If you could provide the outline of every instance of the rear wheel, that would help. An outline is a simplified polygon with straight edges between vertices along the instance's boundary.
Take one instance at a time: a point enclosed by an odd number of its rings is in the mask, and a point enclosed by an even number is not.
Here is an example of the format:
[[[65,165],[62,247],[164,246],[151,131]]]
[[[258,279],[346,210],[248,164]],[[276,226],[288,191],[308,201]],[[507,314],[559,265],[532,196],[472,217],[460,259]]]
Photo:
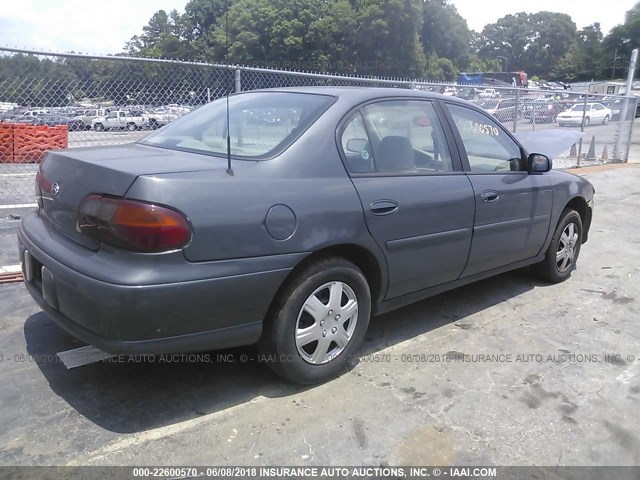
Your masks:
[[[362,342],[368,326],[371,308],[371,302],[369,286],[362,272],[352,263],[339,257],[329,257],[310,264],[289,281],[274,303],[265,324],[263,334],[258,347],[270,368],[283,377],[300,384],[316,384],[331,378],[342,372],[348,361],[357,351]]]
[[[128,123],[126,127],[128,131],[136,131],[137,129],[137,127],[135,123]]]
[[[569,278],[576,265],[582,242],[582,224],[580,215],[574,210],[570,209],[565,209],[562,214],[546,253],[543,261],[533,266],[534,270],[542,279],[551,283],[559,283]]]
[[[96,123],[94,126],[94,130],[99,131],[104,131],[105,129],[104,125],[100,123]]]
[[[583,122],[583,126],[586,127],[588,127],[590,124],[590,118],[588,117],[586,117]]]

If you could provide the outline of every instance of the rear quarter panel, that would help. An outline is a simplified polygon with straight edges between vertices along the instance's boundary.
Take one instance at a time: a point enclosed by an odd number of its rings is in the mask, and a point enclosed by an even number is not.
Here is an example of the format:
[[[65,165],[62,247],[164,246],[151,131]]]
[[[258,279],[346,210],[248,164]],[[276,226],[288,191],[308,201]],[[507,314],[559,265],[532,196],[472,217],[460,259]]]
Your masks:
[[[382,254],[368,232],[360,201],[339,157],[334,134],[337,121],[335,116],[325,114],[286,151],[274,159],[257,162],[232,160],[233,175],[228,174],[223,167],[204,171],[140,176],[127,193],[127,197],[170,205],[185,213],[193,224],[193,239],[184,250],[185,258],[192,262],[203,262],[216,260],[311,252],[337,244],[355,244],[368,248],[384,266]],[[290,236],[283,239],[275,239],[267,229],[267,214],[275,205],[284,205],[292,211],[295,218],[295,225]],[[213,162],[219,163],[219,158],[212,158]]]

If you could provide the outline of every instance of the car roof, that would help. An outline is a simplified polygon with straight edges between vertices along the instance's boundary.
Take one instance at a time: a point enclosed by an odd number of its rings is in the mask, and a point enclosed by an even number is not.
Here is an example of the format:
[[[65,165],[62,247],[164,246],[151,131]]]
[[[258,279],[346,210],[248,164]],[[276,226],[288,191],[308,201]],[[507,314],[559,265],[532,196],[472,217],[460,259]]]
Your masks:
[[[387,97],[409,97],[416,98],[437,99],[456,102],[463,104],[469,104],[464,100],[455,97],[447,96],[437,93],[405,88],[381,87],[338,86],[333,87],[290,87],[266,89],[249,91],[242,93],[265,92],[280,92],[329,95],[337,97],[347,97],[352,100],[365,101],[372,99]]]

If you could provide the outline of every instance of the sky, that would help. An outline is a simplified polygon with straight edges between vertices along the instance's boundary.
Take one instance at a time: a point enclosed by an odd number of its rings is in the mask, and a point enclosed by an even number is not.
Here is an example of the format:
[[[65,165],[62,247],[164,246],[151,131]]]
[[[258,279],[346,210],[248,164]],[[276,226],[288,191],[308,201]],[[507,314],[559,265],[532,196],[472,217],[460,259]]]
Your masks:
[[[50,51],[71,51],[95,54],[122,53],[125,43],[133,36],[141,33],[143,27],[157,10],[163,9],[167,11],[175,9],[182,13],[188,0],[109,0],[99,2],[95,0],[25,0],[15,1],[3,0],[0,9],[0,46],[26,48]],[[624,14],[639,0],[612,0],[608,2],[592,3],[593,7],[586,0],[530,0],[522,2],[510,0],[451,0],[461,14],[467,21],[470,28],[479,31],[488,23],[493,23],[503,16],[523,11],[530,13],[545,10],[570,14],[579,29],[599,20],[602,30],[606,33],[613,27],[624,22]]]

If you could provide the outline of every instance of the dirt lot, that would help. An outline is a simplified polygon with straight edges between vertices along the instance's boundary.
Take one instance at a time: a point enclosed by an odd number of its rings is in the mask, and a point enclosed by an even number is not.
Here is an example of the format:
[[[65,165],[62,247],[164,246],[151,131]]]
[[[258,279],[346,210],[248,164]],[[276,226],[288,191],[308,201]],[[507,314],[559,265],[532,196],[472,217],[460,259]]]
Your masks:
[[[582,250],[578,269],[567,283],[552,286],[536,282],[525,269],[489,279],[374,319],[363,350],[347,375],[324,385],[305,389],[285,384],[258,362],[252,347],[225,352],[224,362],[213,352],[196,358],[157,358],[154,363],[119,359],[68,370],[58,361],[55,353],[81,345],[54,325],[33,303],[21,284],[0,285],[0,465],[155,465],[278,465],[464,465],[640,465],[640,226],[640,168],[628,167],[588,173],[597,190],[592,236]],[[16,248],[7,240],[0,248]]]

